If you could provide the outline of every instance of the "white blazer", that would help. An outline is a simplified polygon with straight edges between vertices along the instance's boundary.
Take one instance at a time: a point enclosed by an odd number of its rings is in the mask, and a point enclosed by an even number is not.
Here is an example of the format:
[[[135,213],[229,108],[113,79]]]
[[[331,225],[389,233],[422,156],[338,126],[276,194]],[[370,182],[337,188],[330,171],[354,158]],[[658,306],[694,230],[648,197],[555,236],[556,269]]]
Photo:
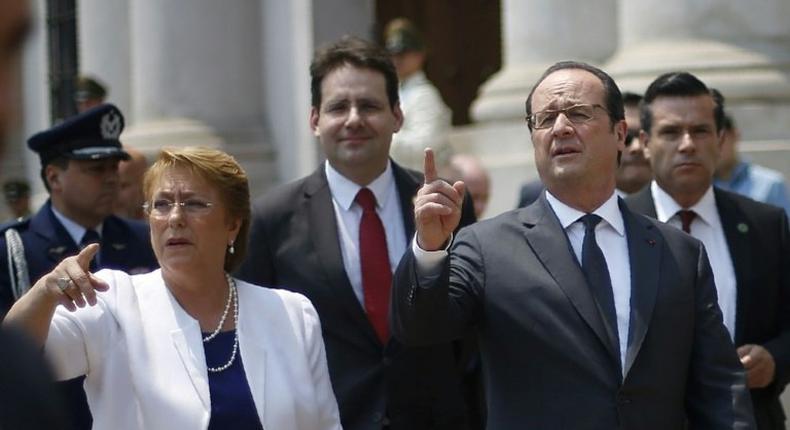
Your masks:
[[[45,347],[58,379],[67,379],[86,374],[85,389],[94,420],[94,428],[143,429],[206,429],[209,423],[211,408],[207,370],[199,323],[184,311],[164,284],[160,270],[145,274],[131,276],[120,271],[102,270],[96,274],[110,284],[110,290],[99,293],[97,306],[82,308],[73,313],[60,306],[56,310]],[[338,409],[329,379],[319,319],[311,303],[304,296],[287,291],[264,288],[237,280],[239,311],[238,331],[240,352],[251,393],[260,419],[265,429],[323,430],[340,428]]]

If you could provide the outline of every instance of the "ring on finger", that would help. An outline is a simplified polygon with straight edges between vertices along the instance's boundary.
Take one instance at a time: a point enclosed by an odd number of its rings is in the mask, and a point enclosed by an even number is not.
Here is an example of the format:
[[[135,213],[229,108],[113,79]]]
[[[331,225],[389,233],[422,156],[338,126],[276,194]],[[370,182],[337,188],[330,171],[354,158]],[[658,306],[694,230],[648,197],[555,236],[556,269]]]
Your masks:
[[[58,287],[61,291],[65,291],[68,288],[72,281],[71,278],[67,277],[60,277],[62,278],[57,278],[56,283]]]

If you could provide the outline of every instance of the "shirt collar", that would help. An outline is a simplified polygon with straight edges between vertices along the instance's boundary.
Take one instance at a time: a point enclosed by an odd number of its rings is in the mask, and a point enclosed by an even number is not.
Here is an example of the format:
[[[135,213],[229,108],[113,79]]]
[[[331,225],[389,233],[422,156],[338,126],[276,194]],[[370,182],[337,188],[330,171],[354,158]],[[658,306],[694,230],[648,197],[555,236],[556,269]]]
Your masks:
[[[602,218],[607,224],[611,225],[620,236],[624,236],[625,232],[624,221],[618,205],[618,198],[617,194],[613,192],[609,198],[600,206],[592,212]],[[571,225],[579,220],[585,213],[569,206],[559,200],[547,190],[546,197],[550,206],[557,216],[563,228],[566,229]]]
[[[68,218],[56,209],[54,205],[51,205],[50,207],[54,215],[66,230],[74,242],[76,244],[80,244],[84,235],[87,230],[85,227]],[[100,238],[102,234],[103,223],[100,223],[99,225],[93,228],[99,235]]]
[[[715,225],[715,221],[717,217],[717,210],[713,188],[714,187],[710,186],[699,201],[695,204],[688,208],[683,208],[665,191],[653,180],[651,184],[651,191],[654,197],[657,219],[662,222],[666,222],[678,213],[679,210],[687,209],[695,212],[698,218],[709,225]]]
[[[354,202],[357,194],[362,187],[344,176],[330,165],[329,161],[325,161],[325,170],[330,191],[333,197],[343,210],[349,211]],[[394,181],[394,177],[391,166],[391,162],[388,162],[385,171],[365,187],[371,190],[376,198],[377,206],[380,210],[388,197]]]

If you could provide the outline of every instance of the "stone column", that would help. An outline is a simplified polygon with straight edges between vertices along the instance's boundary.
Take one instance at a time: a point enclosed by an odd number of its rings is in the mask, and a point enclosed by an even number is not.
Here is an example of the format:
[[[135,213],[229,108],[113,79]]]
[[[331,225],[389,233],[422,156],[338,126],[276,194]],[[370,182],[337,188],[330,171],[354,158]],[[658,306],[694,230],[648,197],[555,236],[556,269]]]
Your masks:
[[[523,183],[537,177],[529,132],[525,122],[525,102],[529,92],[545,69],[553,63],[563,60],[579,60],[592,63],[601,63],[615,51],[617,26],[616,0],[591,0],[582,2],[573,0],[502,0],[503,44],[503,69],[481,88],[481,95],[472,106],[472,116],[479,124],[454,131],[449,137],[455,151],[477,155],[491,174],[492,183],[490,204],[484,216],[494,215],[513,208],[517,204],[519,186]]]
[[[80,0],[78,4],[78,29],[80,73],[96,77],[108,86],[108,101],[118,106],[125,116],[128,123],[132,122],[130,76],[131,78],[130,49],[130,39],[129,0]]]
[[[532,86],[547,67],[560,60],[579,60],[594,63],[601,63],[614,52],[617,40],[616,36],[617,26],[616,0],[593,0],[581,2],[573,0],[502,0],[502,16],[504,41],[503,46],[503,69],[482,87],[481,95],[472,106],[473,118],[479,122],[521,119],[525,116],[524,102]]]
[[[236,156],[248,172],[254,194],[257,187],[271,182],[271,150],[265,139],[261,96],[260,2],[234,2],[232,6],[212,0],[135,0],[129,2],[131,69],[131,120],[122,138],[123,142],[139,148],[151,156],[164,146],[201,145],[219,147]]]
[[[790,2],[783,0],[764,0],[757,5],[737,0],[702,0],[691,2],[683,0],[620,1],[620,49],[606,66],[623,89],[641,93],[656,76],[666,71],[685,70],[695,74],[709,86],[719,89],[726,97],[727,110],[736,118],[744,139],[740,150],[753,153],[754,160],[790,174],[790,168],[786,161],[790,151],[790,141],[787,134],[790,121],[790,27],[787,23],[790,16]]]

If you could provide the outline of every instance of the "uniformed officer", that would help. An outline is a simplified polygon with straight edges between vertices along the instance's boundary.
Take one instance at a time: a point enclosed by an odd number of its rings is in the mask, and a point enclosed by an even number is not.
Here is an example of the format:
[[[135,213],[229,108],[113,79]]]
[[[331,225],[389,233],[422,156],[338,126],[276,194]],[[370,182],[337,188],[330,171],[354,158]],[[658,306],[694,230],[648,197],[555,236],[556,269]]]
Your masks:
[[[118,164],[120,160],[129,158],[118,138],[125,124],[121,111],[111,104],[102,104],[67,120],[52,128],[32,136],[28,141],[29,148],[39,154],[41,162],[41,176],[50,195],[49,199],[38,212],[26,220],[9,224],[0,229],[0,311],[4,315],[14,300],[21,296],[37,279],[50,271],[65,257],[76,254],[81,247],[93,242],[100,242],[101,249],[92,263],[92,269],[108,268],[117,269],[132,273],[146,272],[155,269],[157,265],[150,243],[149,231],[146,223],[119,218],[111,214],[119,188]],[[71,383],[67,395],[70,408],[77,415],[75,428],[90,428],[91,421],[81,384]]]

